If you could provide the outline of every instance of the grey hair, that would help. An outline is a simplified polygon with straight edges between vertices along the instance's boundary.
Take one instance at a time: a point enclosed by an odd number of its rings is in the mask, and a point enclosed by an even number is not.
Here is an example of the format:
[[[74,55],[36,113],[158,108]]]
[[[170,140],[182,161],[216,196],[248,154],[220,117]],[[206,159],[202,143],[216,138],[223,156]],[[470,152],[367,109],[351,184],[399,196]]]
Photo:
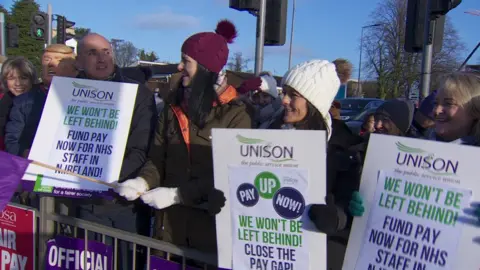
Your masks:
[[[1,72],[0,79],[6,91],[9,91],[7,85],[7,77],[12,71],[17,70],[22,76],[27,77],[32,85],[36,83],[38,79],[36,70],[33,64],[28,60],[22,56],[14,57],[9,58],[2,64],[1,68]]]

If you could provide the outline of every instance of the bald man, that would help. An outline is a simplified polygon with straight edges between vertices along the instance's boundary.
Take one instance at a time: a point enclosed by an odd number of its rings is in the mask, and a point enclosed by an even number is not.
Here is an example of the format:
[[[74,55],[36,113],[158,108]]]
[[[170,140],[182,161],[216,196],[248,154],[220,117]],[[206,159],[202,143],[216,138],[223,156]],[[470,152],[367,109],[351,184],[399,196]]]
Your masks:
[[[99,34],[89,34],[80,40],[77,46],[77,51],[79,55],[77,59],[77,64],[83,72],[82,76],[86,78],[97,80],[113,80],[124,79],[123,76],[119,76],[115,79],[115,71],[121,71],[115,66],[113,49],[109,41]]]
[[[71,60],[75,60],[75,54],[72,48],[66,45],[62,44],[52,44],[47,47],[44,51],[42,58],[42,86],[44,90],[48,90],[54,75],[61,76],[75,77],[77,73],[74,66],[75,62]],[[67,65],[67,71],[64,65],[61,69],[63,70],[62,74],[59,74],[59,65],[63,59],[71,59],[70,61],[70,65]]]
[[[122,165],[119,182],[136,177],[139,170],[146,162],[150,139],[153,133],[157,117],[154,95],[146,86],[124,76],[120,68],[116,65],[112,47],[109,41],[101,35],[91,33],[78,42],[77,51],[78,55],[76,59],[77,67],[81,70],[77,78],[106,81],[130,83],[137,84],[138,88],[136,99],[131,102],[135,102],[125,154]],[[84,219],[122,230],[145,235],[149,233],[151,209],[140,203],[126,201],[123,197],[119,197],[114,201],[86,199],[78,203],[77,211],[78,217]],[[131,257],[132,253],[128,251],[128,244],[124,242],[119,247],[119,269],[131,269]],[[137,256],[137,269],[143,269],[141,255]]]

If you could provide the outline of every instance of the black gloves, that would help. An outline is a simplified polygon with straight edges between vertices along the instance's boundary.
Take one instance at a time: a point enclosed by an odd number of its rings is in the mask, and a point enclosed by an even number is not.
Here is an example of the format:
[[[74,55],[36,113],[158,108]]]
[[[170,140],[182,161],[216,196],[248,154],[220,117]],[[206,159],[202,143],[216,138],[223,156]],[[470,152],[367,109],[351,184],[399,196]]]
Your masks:
[[[215,189],[212,189],[208,195],[208,212],[212,215],[214,215],[218,214],[225,205],[226,199],[223,192],[219,190]]]
[[[212,216],[218,214],[225,205],[226,199],[223,192],[214,188],[211,188],[208,190],[203,186],[185,184],[179,188],[180,197],[182,201],[182,204],[190,206],[195,208],[196,207],[207,210]],[[204,204],[206,201],[206,205]]]
[[[315,225],[318,230],[328,235],[333,234],[342,229],[346,226],[347,218],[345,214],[337,208],[335,204],[335,200],[333,195],[326,195],[326,204],[315,204],[311,206],[308,214],[310,219]]]

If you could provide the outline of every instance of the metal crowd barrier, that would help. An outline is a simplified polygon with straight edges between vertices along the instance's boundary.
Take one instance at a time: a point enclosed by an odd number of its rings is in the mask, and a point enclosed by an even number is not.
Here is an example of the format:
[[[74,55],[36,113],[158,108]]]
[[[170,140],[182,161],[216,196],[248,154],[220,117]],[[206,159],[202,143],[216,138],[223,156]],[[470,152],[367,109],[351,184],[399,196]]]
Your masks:
[[[136,270],[136,262],[137,246],[142,246],[146,248],[146,269],[150,270],[150,256],[153,250],[161,251],[167,255],[168,260],[172,254],[181,257],[182,270],[187,268],[186,261],[189,259],[199,262],[203,265],[203,269],[207,269],[207,265],[216,265],[217,261],[215,255],[205,253],[192,249],[180,247],[167,242],[109,227],[84,220],[55,213],[54,197],[41,197],[39,206],[40,210],[36,210],[37,216],[38,253],[37,258],[38,269],[43,269],[45,265],[47,256],[47,241],[59,234],[61,225],[69,225],[73,230],[73,237],[77,237],[77,233],[79,229],[84,231],[85,250],[87,250],[88,236],[88,232],[93,232],[101,235],[102,241],[105,244],[106,237],[110,237],[114,240],[113,249],[113,269],[117,270],[117,251],[118,241],[124,241],[133,246],[132,250],[133,264],[129,269]]]

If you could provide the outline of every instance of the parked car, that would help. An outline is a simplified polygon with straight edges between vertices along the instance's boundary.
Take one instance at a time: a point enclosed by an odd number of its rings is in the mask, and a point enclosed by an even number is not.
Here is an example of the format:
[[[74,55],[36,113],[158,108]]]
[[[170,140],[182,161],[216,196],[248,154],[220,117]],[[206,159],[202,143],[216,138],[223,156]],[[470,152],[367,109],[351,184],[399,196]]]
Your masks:
[[[359,114],[354,117],[349,121],[346,122],[346,124],[354,134],[359,134],[363,123],[366,117],[371,114],[375,112],[377,108],[371,108],[363,111]]]
[[[378,108],[384,101],[384,100],[373,98],[348,98],[339,100],[341,105],[340,118],[345,121],[348,121],[352,119],[363,111],[372,108]]]

